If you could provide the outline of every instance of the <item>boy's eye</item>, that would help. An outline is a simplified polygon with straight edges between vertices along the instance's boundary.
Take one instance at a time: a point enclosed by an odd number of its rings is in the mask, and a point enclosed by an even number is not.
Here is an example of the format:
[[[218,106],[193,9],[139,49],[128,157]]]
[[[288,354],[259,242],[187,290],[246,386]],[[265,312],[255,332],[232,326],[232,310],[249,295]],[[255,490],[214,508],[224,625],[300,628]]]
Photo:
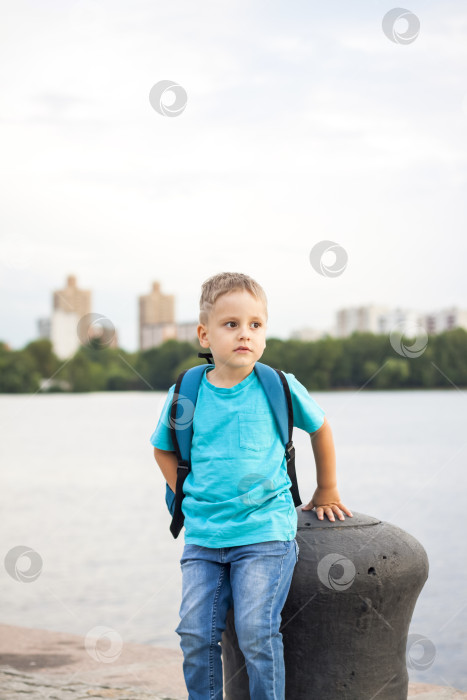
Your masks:
[[[259,322],[252,322],[255,326],[256,327],[260,327],[261,325],[261,323]],[[236,322],[232,321],[228,322],[225,325],[233,324],[236,325]]]

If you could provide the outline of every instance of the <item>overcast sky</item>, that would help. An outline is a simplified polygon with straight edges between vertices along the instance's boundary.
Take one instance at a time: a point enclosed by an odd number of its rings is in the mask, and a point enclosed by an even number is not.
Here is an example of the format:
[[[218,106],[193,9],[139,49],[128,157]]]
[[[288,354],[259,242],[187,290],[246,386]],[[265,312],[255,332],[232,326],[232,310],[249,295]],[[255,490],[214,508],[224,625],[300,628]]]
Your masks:
[[[37,319],[50,315],[52,290],[63,287],[68,274],[76,274],[79,286],[93,290],[93,311],[108,316],[118,330],[121,345],[130,351],[137,348],[137,296],[149,291],[152,280],[160,280],[164,292],[176,294],[177,321],[197,319],[200,285],[208,277],[223,270],[249,273],[263,285],[269,300],[269,335],[284,337],[299,327],[331,328],[337,308],[374,302],[429,311],[452,305],[467,308],[466,242],[467,8],[465,1],[412,2],[406,7],[420,19],[420,33],[406,45],[389,40],[381,28],[384,15],[395,6],[389,2],[211,0],[89,1],[2,1],[0,33],[1,253],[1,296],[0,337],[16,348],[37,337]],[[337,277],[321,276],[310,264],[309,251],[322,239],[342,245],[349,258],[345,271]],[[169,79],[187,91],[186,109],[177,117],[162,116],[149,104],[151,86]],[[401,34],[409,28],[403,18],[393,26]]]

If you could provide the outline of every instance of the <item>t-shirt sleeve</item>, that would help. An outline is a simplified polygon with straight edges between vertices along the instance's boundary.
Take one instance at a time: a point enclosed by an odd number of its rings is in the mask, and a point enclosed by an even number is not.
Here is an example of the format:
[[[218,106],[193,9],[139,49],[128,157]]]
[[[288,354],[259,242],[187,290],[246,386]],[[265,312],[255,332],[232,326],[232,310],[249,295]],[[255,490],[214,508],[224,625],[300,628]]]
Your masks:
[[[170,430],[170,410],[175,388],[175,383],[169,390],[155,430],[151,436],[150,441],[153,446],[159,449],[169,451],[175,451]]]
[[[309,433],[314,432],[320,428],[324,421],[325,412],[311,397],[307,389],[296,378],[293,374],[288,373],[284,373],[288,382],[291,394],[293,410],[293,425]]]

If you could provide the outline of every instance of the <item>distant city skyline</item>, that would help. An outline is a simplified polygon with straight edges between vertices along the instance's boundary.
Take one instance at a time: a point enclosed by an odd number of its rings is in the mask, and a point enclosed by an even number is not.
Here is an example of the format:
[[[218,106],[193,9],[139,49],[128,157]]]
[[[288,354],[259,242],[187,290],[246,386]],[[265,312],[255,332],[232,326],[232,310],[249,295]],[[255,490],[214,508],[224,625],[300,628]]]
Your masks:
[[[344,307],[336,312],[333,325],[324,329],[308,326],[297,328],[284,338],[314,341],[326,336],[345,337],[355,331],[388,334],[398,328],[405,336],[443,332],[458,327],[467,328],[467,311],[456,308],[429,310],[401,309],[388,306],[363,305],[358,307]],[[67,274],[65,287],[51,291],[52,301],[49,316],[37,319],[38,337],[51,339],[55,354],[62,359],[72,356],[82,342],[86,344],[90,337],[102,337],[107,347],[123,347],[118,340],[119,330],[110,318],[92,309],[93,289],[82,289],[75,274]],[[138,350],[146,350],[159,345],[169,339],[196,341],[198,319],[180,322],[176,314],[176,295],[167,295],[158,280],[152,280],[149,291],[137,296],[138,328]],[[266,336],[273,337],[269,331]]]
[[[119,332],[119,343],[130,351],[138,347],[138,326],[135,301],[156,278],[166,293],[177,295],[177,319],[188,322],[197,318],[201,283],[219,271],[241,271],[253,276],[264,288],[269,302],[269,336],[286,338],[302,327],[329,329],[339,308],[371,304],[425,310],[466,306],[467,92],[466,5],[460,0],[444,3],[416,0],[409,7],[419,20],[420,32],[408,45],[396,43],[381,24],[391,6],[382,1],[345,3],[207,3],[194,6],[190,0],[175,0],[168,5],[137,0],[130,6],[121,0],[31,3],[20,0],[3,7],[0,76],[1,211],[0,216],[0,338],[17,349],[37,336],[36,321],[50,312],[50,290],[60,288],[67,270],[73,271],[84,289],[93,289],[93,309],[111,320]],[[345,270],[335,278],[323,275],[310,264],[310,252],[320,241],[333,241],[346,252]],[[181,85],[187,103],[177,117],[165,116],[149,97],[154,86],[168,80]]]

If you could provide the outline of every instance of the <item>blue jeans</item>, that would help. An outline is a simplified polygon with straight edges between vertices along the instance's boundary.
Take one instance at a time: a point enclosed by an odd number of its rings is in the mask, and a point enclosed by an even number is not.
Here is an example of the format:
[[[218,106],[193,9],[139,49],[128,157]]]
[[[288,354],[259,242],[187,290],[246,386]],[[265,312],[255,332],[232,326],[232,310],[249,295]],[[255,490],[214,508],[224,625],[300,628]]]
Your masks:
[[[190,700],[223,700],[223,675],[220,643],[228,609],[233,606],[235,625],[239,646],[245,658],[251,698],[255,700],[285,700],[285,676],[282,635],[279,631],[282,610],[288,594],[295,565],[298,559],[298,544],[295,539],[288,541],[279,540],[222,548],[209,548],[192,544],[185,544],[181,560],[182,578],[182,600],[180,610],[180,622],[176,629],[184,656],[183,671]]]

